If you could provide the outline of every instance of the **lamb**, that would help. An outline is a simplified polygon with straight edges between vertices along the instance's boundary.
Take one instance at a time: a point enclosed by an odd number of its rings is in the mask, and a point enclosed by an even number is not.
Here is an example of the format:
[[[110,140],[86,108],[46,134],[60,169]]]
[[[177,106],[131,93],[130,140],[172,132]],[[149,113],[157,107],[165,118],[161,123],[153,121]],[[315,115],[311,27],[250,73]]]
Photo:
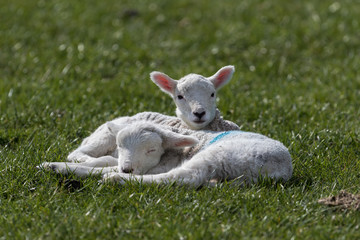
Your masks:
[[[160,72],[152,72],[150,75],[152,81],[173,98],[176,105],[176,113],[178,117],[167,116],[159,113],[149,112],[139,113],[133,116],[120,117],[109,122],[123,126],[138,121],[148,121],[166,127],[171,127],[175,131],[180,132],[187,129],[195,129],[193,130],[203,129],[217,131],[237,130],[240,128],[235,124],[222,118],[220,112],[216,106],[216,92],[222,87],[230,81],[235,70],[233,66],[225,66],[219,70],[212,76],[207,78],[201,75],[195,74],[189,74],[177,81],[165,74]],[[106,123],[96,129],[96,131],[86,138],[77,149],[70,153],[67,159],[70,162],[95,162],[104,166],[117,166],[117,160],[113,157],[116,146],[115,137],[109,129]]]
[[[125,128],[110,123],[110,128],[117,133],[116,140],[117,145],[118,167],[110,167],[102,168],[94,165],[90,167],[79,163],[68,164],[64,163],[44,163],[43,167],[65,174],[72,172],[77,175],[84,176],[91,174],[104,174],[104,180],[124,183],[122,179],[135,179],[147,183],[167,183],[172,181],[197,187],[209,183],[211,179],[224,180],[238,179],[240,183],[256,183],[259,176],[267,176],[271,178],[288,180],[292,174],[292,168],[291,157],[286,147],[281,143],[260,134],[240,131],[231,131],[217,132],[200,130],[196,131],[188,130],[187,135],[175,133],[169,129],[165,129],[158,125],[148,122],[132,123]],[[182,147],[182,151],[176,150]]]
[[[176,181],[180,184],[190,185],[195,187],[203,185],[214,179],[221,180],[230,180],[237,179],[242,183],[256,183],[260,176],[266,176],[277,180],[279,179],[288,180],[292,174],[292,166],[290,153],[286,147],[278,141],[272,139],[260,134],[240,131],[225,131],[220,133],[208,131],[201,131],[193,132],[192,136],[196,136],[200,140],[197,147],[201,146],[201,150],[179,166],[162,173],[142,176],[129,174],[126,172],[131,172],[135,174],[154,173],[158,173],[161,167],[160,160],[167,163],[168,159],[152,158],[147,157],[148,151],[153,152],[163,152],[164,148],[162,146],[170,143],[166,139],[161,137],[175,134],[170,131],[148,123],[144,123],[142,127],[136,126],[136,129],[132,128],[120,131],[117,136],[118,151],[119,157],[119,169],[124,170],[121,172],[107,172],[103,178],[107,181],[123,182],[123,179],[135,179],[147,183],[165,183]],[[157,145],[158,147],[145,148],[153,140],[144,138],[149,132],[158,134],[160,138],[164,139],[163,145]],[[182,137],[179,135],[175,136],[180,146],[191,144],[195,144],[185,135]],[[144,153],[133,154],[135,149],[145,149]],[[123,171],[127,168],[132,168],[125,171]]]

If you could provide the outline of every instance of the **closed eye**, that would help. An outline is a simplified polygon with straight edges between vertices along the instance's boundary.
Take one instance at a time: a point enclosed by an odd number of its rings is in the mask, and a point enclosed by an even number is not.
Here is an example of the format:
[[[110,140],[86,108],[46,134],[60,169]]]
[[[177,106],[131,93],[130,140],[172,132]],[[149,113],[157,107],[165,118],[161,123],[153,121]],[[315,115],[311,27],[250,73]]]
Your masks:
[[[156,149],[149,149],[148,151],[147,149],[147,154],[151,153],[156,152]]]

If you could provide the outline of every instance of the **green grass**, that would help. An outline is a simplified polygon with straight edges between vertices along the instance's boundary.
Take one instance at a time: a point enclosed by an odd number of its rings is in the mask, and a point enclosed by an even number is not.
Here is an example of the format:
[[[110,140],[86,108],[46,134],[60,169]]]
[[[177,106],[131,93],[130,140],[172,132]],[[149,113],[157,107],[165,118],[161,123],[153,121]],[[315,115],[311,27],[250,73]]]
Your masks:
[[[359,239],[360,213],[352,210],[339,211],[317,204],[318,199],[338,192],[342,189],[359,194],[360,168],[359,106],[360,90],[360,6],[357,1],[318,1],[254,0],[232,1],[198,0],[168,1],[101,1],[41,0],[35,1],[3,0],[0,6],[0,239],[171,239]],[[293,158],[294,171],[293,178],[285,184],[264,181],[251,187],[239,188],[226,183],[216,188],[192,189],[174,186],[145,186],[140,183],[129,183],[124,186],[99,185],[97,177],[81,180],[82,188],[70,192],[62,182],[64,178],[36,170],[35,166],[44,161],[64,161],[68,153],[79,145],[82,139],[104,122],[119,116],[130,115],[143,111],[154,111],[174,115],[172,100],[158,89],[149,79],[149,73],[154,70],[162,71],[176,79],[190,72],[211,75],[219,68],[229,64],[236,65],[236,72],[230,84],[219,92],[219,106],[225,118],[236,122],[243,130],[259,132],[279,140],[288,146]]]

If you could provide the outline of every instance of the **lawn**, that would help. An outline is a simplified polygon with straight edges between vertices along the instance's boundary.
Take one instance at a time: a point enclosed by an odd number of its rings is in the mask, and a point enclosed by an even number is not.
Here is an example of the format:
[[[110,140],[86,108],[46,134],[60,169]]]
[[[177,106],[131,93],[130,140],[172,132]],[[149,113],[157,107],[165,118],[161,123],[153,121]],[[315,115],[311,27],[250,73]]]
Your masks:
[[[360,3],[354,0],[330,1],[245,0],[241,1],[190,0],[172,1],[111,0],[105,1],[38,0],[34,1],[2,0],[0,7],[0,239],[307,239],[360,239],[360,212],[352,209],[342,210],[318,204],[318,199],[339,193],[342,189],[355,194],[360,193],[360,136],[359,125],[360,107]],[[69,179],[38,170],[34,167],[44,161],[65,161],[67,154],[78,146],[80,142],[101,124],[118,116],[131,115],[144,111],[155,111],[174,116],[174,105],[169,97],[158,89],[149,79],[149,73],[155,70],[164,72],[177,79],[192,71],[209,77],[221,67],[230,64],[237,68],[232,81],[220,91],[218,105],[224,117],[237,123],[242,130],[258,132],[279,140],[288,147],[293,158],[294,173],[290,181],[282,184],[264,180],[250,187],[237,187],[224,182],[219,187],[195,189],[176,186],[148,186],[132,181],[123,186],[99,183],[97,177],[80,180],[81,187],[73,190],[67,186]]]

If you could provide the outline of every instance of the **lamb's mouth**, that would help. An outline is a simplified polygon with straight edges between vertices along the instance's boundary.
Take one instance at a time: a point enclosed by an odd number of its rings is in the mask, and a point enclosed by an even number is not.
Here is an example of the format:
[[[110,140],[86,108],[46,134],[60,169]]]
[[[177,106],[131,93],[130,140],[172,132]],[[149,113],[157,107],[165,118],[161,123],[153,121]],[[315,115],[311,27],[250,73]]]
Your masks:
[[[204,120],[194,120],[193,122],[197,124],[201,124],[205,122]]]

